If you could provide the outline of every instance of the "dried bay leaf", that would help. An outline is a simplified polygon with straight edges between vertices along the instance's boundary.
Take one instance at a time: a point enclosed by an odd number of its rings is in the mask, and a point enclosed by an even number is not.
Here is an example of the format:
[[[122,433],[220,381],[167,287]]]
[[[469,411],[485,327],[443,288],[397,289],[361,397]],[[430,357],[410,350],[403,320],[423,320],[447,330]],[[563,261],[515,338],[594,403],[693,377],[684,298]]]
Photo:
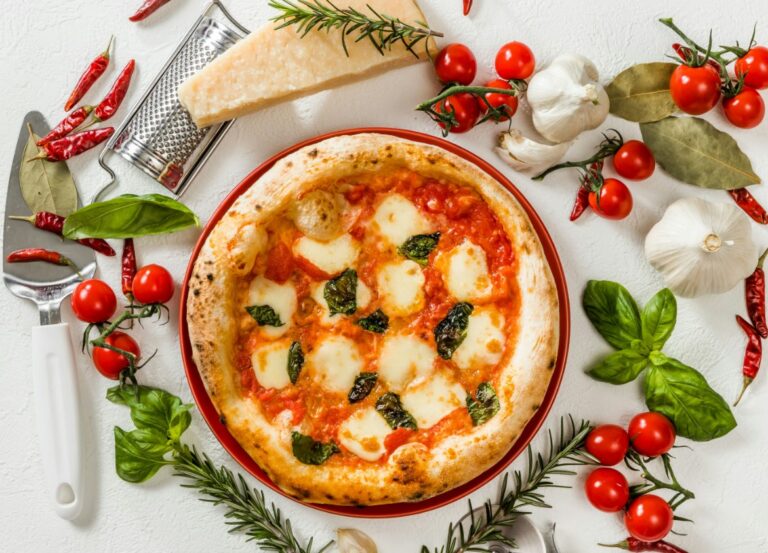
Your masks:
[[[705,120],[695,117],[669,117],[660,121],[640,124],[641,133],[644,141],[652,151],[658,164],[673,177],[687,183],[706,188],[728,190],[737,189],[762,182],[754,172],[750,160],[741,150],[735,140],[728,134],[717,129]]]
[[[51,212],[65,217],[77,209],[78,198],[75,184],[66,162],[51,162],[41,159],[30,160],[40,152],[35,142],[40,139],[29,126],[29,138],[25,148],[19,172],[19,179],[21,191],[24,200],[32,213],[43,211]]]
[[[636,122],[648,122],[657,121],[675,113],[677,109],[669,91],[669,83],[671,75],[677,65],[673,63],[656,62],[635,65],[619,73],[605,89],[610,99],[610,112],[619,117]]]

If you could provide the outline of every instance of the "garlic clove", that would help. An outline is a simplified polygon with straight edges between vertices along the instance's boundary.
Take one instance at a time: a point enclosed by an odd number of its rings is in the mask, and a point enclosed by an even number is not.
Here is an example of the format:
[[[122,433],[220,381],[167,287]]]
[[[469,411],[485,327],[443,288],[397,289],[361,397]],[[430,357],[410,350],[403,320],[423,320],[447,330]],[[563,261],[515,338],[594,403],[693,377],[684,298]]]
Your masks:
[[[534,171],[547,168],[559,162],[571,146],[571,142],[551,145],[538,142],[526,137],[518,129],[510,129],[510,132],[502,132],[499,136],[499,147],[495,149],[499,155],[509,166],[518,171]]]
[[[377,553],[377,547],[374,541],[368,535],[361,531],[356,529],[337,529],[337,535],[336,546],[339,553]]]

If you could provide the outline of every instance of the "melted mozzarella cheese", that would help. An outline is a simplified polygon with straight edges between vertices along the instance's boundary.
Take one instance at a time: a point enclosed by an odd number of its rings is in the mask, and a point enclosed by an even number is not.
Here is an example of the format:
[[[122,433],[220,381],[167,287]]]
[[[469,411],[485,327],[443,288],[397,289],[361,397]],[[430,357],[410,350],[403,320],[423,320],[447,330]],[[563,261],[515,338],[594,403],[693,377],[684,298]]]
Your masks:
[[[384,382],[389,390],[399,393],[413,380],[428,375],[432,370],[436,355],[432,347],[415,336],[411,335],[395,335],[386,338],[380,352],[378,362],[378,375]]]
[[[452,381],[443,373],[434,373],[409,387],[401,397],[401,401],[406,410],[414,417],[420,429],[427,429],[433,426],[456,409],[465,405],[466,393],[460,384]]]
[[[378,290],[382,303],[383,310],[390,316],[404,316],[422,310],[425,301],[423,287],[425,279],[420,266],[410,259],[386,264],[377,273]]]
[[[492,283],[489,275],[486,254],[482,248],[468,240],[465,240],[448,252],[441,255],[438,264],[443,273],[445,284],[451,294],[459,301],[476,301],[487,299],[492,291]]]
[[[328,336],[320,341],[307,357],[308,367],[313,375],[325,388],[334,391],[347,393],[353,385],[356,376],[363,369],[363,362],[356,344],[349,338],[342,336]]]
[[[290,282],[279,284],[262,276],[258,276],[251,282],[248,299],[248,306],[261,305],[269,305],[278,315],[283,325],[278,327],[268,326],[261,326],[260,328],[264,334],[270,337],[277,337],[282,335],[291,327],[293,316],[297,307],[297,298],[295,286]]]
[[[429,233],[431,229],[430,224],[413,203],[400,194],[392,194],[383,200],[376,209],[372,219],[379,233],[394,246],[400,246],[409,238],[414,235]]]
[[[470,314],[466,337],[453,354],[452,359],[461,369],[467,369],[495,365],[500,361],[504,350],[505,338],[503,330],[505,322],[504,316],[492,307],[487,309],[477,310]]]
[[[367,461],[373,462],[381,458],[387,452],[383,441],[393,431],[383,417],[371,406],[357,411],[340,425],[338,436],[339,442],[347,449],[355,455]]]
[[[302,257],[323,271],[331,275],[339,273],[345,269],[354,265],[359,253],[359,244],[348,234],[344,234],[336,238],[326,242],[315,240],[304,235],[294,243],[293,250],[295,255]]]
[[[313,285],[311,289],[311,297],[317,304],[321,308],[322,314],[319,321],[322,326],[332,326],[343,318],[343,314],[337,313],[331,316],[329,307],[324,295],[325,286],[328,280],[320,283]],[[356,304],[358,310],[364,309],[370,304],[372,297],[372,291],[358,277],[356,291]]]
[[[290,341],[283,340],[260,345],[251,355],[252,367],[255,376],[260,385],[266,388],[283,388],[291,384],[287,368],[290,344]]]

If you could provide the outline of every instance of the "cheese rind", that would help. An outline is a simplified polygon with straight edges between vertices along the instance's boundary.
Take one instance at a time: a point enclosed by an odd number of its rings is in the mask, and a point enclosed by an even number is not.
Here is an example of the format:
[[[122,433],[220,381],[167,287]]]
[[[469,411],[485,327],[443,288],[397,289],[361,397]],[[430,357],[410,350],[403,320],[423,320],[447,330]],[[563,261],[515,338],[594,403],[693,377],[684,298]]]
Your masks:
[[[278,327],[270,326],[260,326],[261,331],[267,336],[273,338],[281,336],[292,326],[292,319],[297,307],[297,298],[295,286],[290,282],[280,284],[262,276],[258,276],[251,281],[248,298],[248,306],[265,305],[272,307],[279,317],[283,325]]]
[[[261,345],[251,353],[252,368],[255,376],[259,384],[265,388],[284,388],[291,384],[287,368],[290,344],[289,340],[282,340]]]
[[[313,377],[319,381],[322,386],[331,391],[347,393],[353,385],[355,378],[361,371],[363,367],[363,360],[356,344],[350,339],[346,337],[329,335],[319,341],[317,345],[307,356],[307,365]]]
[[[420,429],[427,429],[435,425],[446,416],[465,404],[466,393],[460,384],[453,381],[443,372],[437,372],[411,385],[401,396],[401,401],[406,410],[414,417]]]
[[[455,351],[451,359],[462,369],[469,369],[494,365],[501,361],[504,350],[505,339],[504,330],[505,318],[494,306],[481,309],[476,309],[469,317],[466,337]]]
[[[330,241],[318,241],[305,236],[298,239],[293,246],[293,253],[305,259],[321,270],[330,275],[334,275],[354,265],[358,257],[360,246],[349,234],[344,234]]]
[[[372,219],[376,230],[392,245],[400,246],[409,238],[415,235],[428,233],[432,230],[429,222],[419,211],[417,207],[405,197],[399,194],[393,194],[388,196],[378,205]]]
[[[383,309],[390,316],[405,316],[417,312],[424,307],[425,299],[423,289],[425,279],[422,269],[416,262],[409,260],[404,260],[385,264],[377,272],[377,286]]]
[[[389,390],[400,393],[412,380],[427,376],[432,370],[437,357],[434,350],[431,346],[414,335],[395,335],[386,337],[380,351],[378,361],[378,374]]]
[[[460,301],[482,301],[489,298],[493,290],[488,268],[486,253],[481,247],[466,239],[462,243],[447,252],[440,255],[437,261],[437,266],[441,269],[447,289],[453,297]]]
[[[386,452],[384,440],[393,431],[383,417],[371,406],[357,411],[340,425],[338,433],[338,441],[348,450],[361,459],[372,462],[381,458]]]

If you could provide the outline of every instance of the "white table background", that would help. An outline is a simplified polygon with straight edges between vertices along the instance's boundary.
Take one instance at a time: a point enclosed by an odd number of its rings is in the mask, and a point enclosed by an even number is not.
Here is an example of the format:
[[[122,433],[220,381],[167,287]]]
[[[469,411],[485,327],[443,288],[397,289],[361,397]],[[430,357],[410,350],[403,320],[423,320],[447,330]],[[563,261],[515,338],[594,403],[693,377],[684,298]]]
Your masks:
[[[19,552],[175,552],[254,551],[255,545],[226,532],[221,510],[201,502],[165,470],[144,486],[119,481],[114,472],[112,426],[129,424],[128,411],[104,400],[105,391],[111,384],[94,371],[87,357],[77,355],[87,442],[87,473],[91,504],[74,524],[57,518],[44,497],[34,423],[30,366],[30,329],[38,320],[34,306],[0,291],[0,551]],[[139,67],[126,106],[133,103],[155,75],[204,6],[204,0],[176,0],[143,24],[130,24],[127,18],[140,0],[3,0],[4,15],[0,20],[0,102],[4,121],[0,126],[0,179],[8,175],[21,120],[28,110],[41,110],[52,124],[62,117],[61,107],[84,66],[116,34],[114,63],[87,99],[96,102],[128,59],[135,56]],[[642,248],[644,236],[670,202],[690,194],[728,203],[725,193],[701,190],[672,180],[658,170],[651,180],[631,185],[636,207],[627,221],[611,222],[587,214],[576,225],[567,221],[576,187],[575,177],[564,172],[537,184],[505,167],[491,150],[497,129],[486,125],[467,134],[450,138],[501,168],[527,196],[554,237],[566,272],[572,303],[572,338],[566,373],[559,395],[546,424],[553,427],[561,414],[623,424],[644,408],[638,383],[617,387],[595,382],[583,374],[585,367],[610,350],[590,326],[579,304],[586,279],[611,279],[623,283],[642,303],[663,285],[645,260]],[[646,2],[525,0],[477,0],[471,19],[460,16],[460,0],[421,0],[431,25],[452,40],[468,43],[478,57],[480,77],[489,77],[497,47],[510,40],[521,40],[533,47],[540,65],[561,53],[578,52],[594,60],[606,82],[623,68],[638,62],[662,60],[676,37],[655,20],[672,15],[691,35],[704,41],[711,26],[720,42],[747,41],[754,22],[758,21],[758,37],[768,41],[768,13],[762,0],[731,2],[700,0],[694,5],[652,0]],[[437,135],[434,124],[410,108],[439,89],[428,64],[421,64],[272,108],[239,120],[183,199],[205,220],[230,189],[267,157],[296,142],[331,130],[372,125],[402,127]],[[725,438],[678,452],[676,464],[681,481],[695,491],[697,498],[679,513],[695,520],[696,525],[676,524],[687,536],[673,540],[695,553],[755,553],[768,551],[768,469],[768,373],[760,376],[736,413],[740,425]],[[716,389],[731,401],[739,389],[744,340],[732,317],[743,310],[743,290],[741,286],[724,295],[679,301],[678,327],[665,350],[703,372]],[[324,543],[337,527],[357,527],[372,535],[383,553],[400,553],[443,543],[448,524],[466,513],[465,500],[420,516],[378,521],[335,517],[307,508],[268,491],[267,498],[277,502],[302,536]],[[618,517],[594,511],[583,498],[581,474],[574,490],[553,490],[546,495],[556,508],[534,513],[540,528],[557,521],[560,553],[599,552],[596,542],[615,542],[626,536]],[[136,333],[145,352],[159,349],[156,357],[141,374],[141,380],[191,399],[180,361],[176,322],[163,327],[151,324]],[[197,231],[137,240],[140,263],[162,263],[181,281]],[[755,131],[736,131],[717,110],[706,118],[733,135],[752,160],[756,173],[768,178],[768,121]],[[93,153],[74,159],[70,165],[83,197],[89,198],[104,180]],[[220,462],[237,469],[196,412],[186,438]],[[158,192],[158,185],[115,157],[122,192]],[[248,26],[257,27],[269,16],[265,1],[229,0],[226,5]],[[118,258],[99,257],[100,276],[119,289]],[[568,157],[586,155],[599,140],[597,131],[583,135]],[[610,117],[605,126],[619,128],[626,138],[640,138],[637,126]],[[471,495],[476,504],[496,494],[497,480]],[[73,341],[82,329],[66,305],[62,317],[72,323]],[[758,245],[768,246],[767,230],[752,225]],[[516,126],[527,128],[525,111],[515,117]],[[758,189],[755,196],[768,204],[768,193]]]

